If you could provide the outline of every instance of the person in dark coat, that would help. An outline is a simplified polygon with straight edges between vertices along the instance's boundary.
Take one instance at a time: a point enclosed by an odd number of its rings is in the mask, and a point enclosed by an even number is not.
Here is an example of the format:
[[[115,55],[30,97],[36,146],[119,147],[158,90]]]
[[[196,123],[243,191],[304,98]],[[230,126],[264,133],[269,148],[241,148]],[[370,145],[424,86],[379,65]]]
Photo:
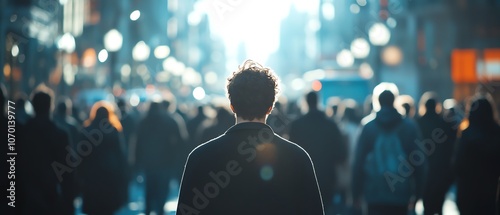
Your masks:
[[[99,101],[94,104],[91,110],[89,119],[84,122],[85,127],[83,132],[90,135],[86,135],[76,146],[84,155],[83,160],[79,166],[79,174],[82,178],[82,201],[83,199],[82,211],[90,215],[95,214],[103,215],[112,214],[125,204],[128,199],[128,166],[124,150],[124,142],[122,134],[122,127],[118,118],[114,112],[114,108],[110,103],[103,101]]]
[[[467,108],[467,114],[465,123],[466,127],[461,133],[459,140],[455,166],[457,186],[457,205],[461,215],[484,214],[495,214],[495,198],[497,182],[500,176],[500,126],[498,123],[497,113],[491,98],[489,95],[476,95]]]
[[[428,156],[428,168],[426,176],[426,181],[423,196],[424,214],[429,215],[442,214],[442,209],[445,198],[452,181],[452,173],[451,169],[452,157],[456,139],[456,129],[453,129],[453,123],[445,120],[441,112],[441,105],[436,94],[432,92],[425,92],[420,100],[419,109],[420,117],[416,119],[418,125],[422,133],[422,137],[425,141],[425,151]],[[445,135],[441,138],[434,138],[439,132]]]
[[[396,84],[383,82],[374,88],[373,99],[373,109],[376,111],[374,117],[364,118],[368,121],[363,126],[356,148],[353,172],[352,192],[355,207],[359,210],[361,208],[363,200],[367,205],[369,215],[380,215],[378,214],[390,215],[407,214],[409,209],[414,210],[415,201],[421,198],[425,176],[425,155],[418,151],[418,146],[414,142],[421,139],[418,127],[413,121],[401,115],[395,107],[394,101],[398,94],[398,90]],[[373,166],[367,166],[375,164],[379,165],[379,161],[372,158],[383,156],[374,154],[381,152],[375,146],[379,144],[382,149],[384,144],[388,144],[392,142],[381,142],[380,135],[390,133],[395,133],[398,145],[395,147],[402,149],[396,154],[390,154],[392,157],[384,157],[386,163],[384,167],[392,166],[398,169],[394,172],[387,170],[383,170],[375,176]],[[370,177],[378,180],[370,180],[366,178]],[[410,157],[415,155],[419,157]]]
[[[309,110],[308,113],[294,121],[290,124],[290,141],[295,142],[309,153],[313,162],[316,171],[326,213],[329,212],[333,204],[333,199],[337,185],[337,179],[336,170],[347,164],[348,150],[346,142],[336,122],[326,116],[325,113],[318,109],[318,94],[315,92],[311,92],[306,95],[306,99]]]
[[[228,214],[292,215],[297,214],[320,215],[324,214],[321,197],[315,175],[315,171],[309,156],[301,147],[276,135],[271,128],[265,124],[266,117],[272,110],[278,88],[278,79],[269,69],[265,68],[253,61],[247,60],[228,80],[227,90],[232,109],[236,116],[236,124],[230,128],[222,135],[201,145],[192,151],[187,161],[182,181],[177,211],[177,215],[190,214],[214,214],[223,215]]]
[[[28,120],[32,118],[32,115],[27,111],[26,106],[27,102],[28,102],[28,97],[26,94],[22,93],[20,93],[17,97],[15,104],[16,118],[16,122],[21,125],[25,125],[26,124]],[[28,103],[30,105],[32,104],[30,104]]]
[[[205,121],[205,123],[199,129],[200,134],[201,132],[201,139],[198,140],[196,144],[198,145],[209,140],[217,137],[223,134],[227,129],[233,125],[234,125],[234,118],[231,114],[226,108],[222,107],[217,107],[216,110],[216,115],[215,119],[209,121]]]
[[[65,164],[65,158],[69,144],[69,138],[67,134],[55,124],[51,118],[51,113],[53,93],[50,89],[44,86],[39,86],[32,94],[31,102],[33,105],[35,116],[26,123],[19,148],[20,160],[19,162],[20,178],[24,184],[25,198],[23,209],[23,214],[69,214],[72,212],[66,210],[70,206],[68,202],[63,200],[68,196],[64,193],[59,192],[66,183],[72,181],[68,178],[71,174],[63,174],[55,167],[56,162],[60,164]]]
[[[123,133],[125,144],[125,149],[127,153],[131,150],[130,147],[129,147],[137,129],[139,114],[133,110],[129,110],[129,106],[125,100],[126,99],[120,98],[117,100],[117,104],[120,115],[120,122],[123,127]]]
[[[289,137],[288,136],[287,132],[288,132],[287,128],[289,123],[290,123],[290,120],[286,114],[286,111],[284,110],[284,106],[281,102],[277,101],[273,110],[266,121],[266,125],[267,124],[279,135],[285,138]]]
[[[182,166],[179,156],[182,152],[185,143],[181,134],[179,124],[166,112],[161,103],[152,102],[146,116],[139,124],[137,135],[136,158],[137,169],[145,174],[145,188],[146,202],[145,213],[155,212],[157,214],[164,214],[163,208],[169,191],[170,180],[176,177]]]
[[[208,118],[204,111],[204,107],[205,108],[203,105],[199,105],[196,109],[196,114],[194,117],[187,121],[186,126],[189,136],[189,143],[192,144],[197,140],[200,139],[196,136],[200,136],[198,134],[198,129],[203,122]]]
[[[76,145],[81,137],[80,131],[81,127],[75,119],[71,115],[71,99],[65,98],[60,101],[55,110],[53,119],[55,124],[61,129],[65,131],[69,138],[69,146],[73,149],[71,150],[76,150]],[[62,183],[62,187],[61,191],[65,197],[63,200],[65,202],[67,214],[74,214],[75,210],[73,202],[78,194],[78,187],[76,175],[76,171],[72,171],[67,173],[66,180]]]
[[[75,148],[76,145],[80,139],[80,135],[79,130],[83,128],[81,126],[78,122],[72,115],[71,113],[72,109],[72,103],[70,99],[66,98],[60,101],[56,108],[56,111],[54,112],[54,116],[53,118],[55,123],[62,129],[66,131],[70,138],[70,143],[71,147]]]
[[[409,95],[399,95],[396,102],[397,103],[404,109],[405,115],[405,117],[412,119],[415,117],[416,112],[415,107],[415,103],[413,98]]]

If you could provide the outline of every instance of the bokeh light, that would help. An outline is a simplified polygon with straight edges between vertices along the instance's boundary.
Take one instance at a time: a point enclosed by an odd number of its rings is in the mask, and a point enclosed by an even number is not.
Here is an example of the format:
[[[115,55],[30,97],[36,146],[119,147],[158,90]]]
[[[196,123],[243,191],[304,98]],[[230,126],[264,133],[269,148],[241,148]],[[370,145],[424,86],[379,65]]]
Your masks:
[[[396,46],[387,46],[382,52],[382,61],[387,65],[392,66],[396,66],[400,64],[402,62],[403,58],[403,54],[400,48]]]
[[[170,53],[170,48],[168,46],[162,45],[163,46],[159,46],[154,49],[154,56],[159,59],[167,58]]]
[[[357,38],[351,43],[350,50],[351,52],[354,57],[360,59],[366,58],[369,55],[370,51],[370,46],[366,39],[362,38]]]
[[[135,21],[139,19],[141,15],[141,12],[138,10],[134,10],[130,15],[130,20]]]
[[[132,56],[135,61],[144,61],[148,59],[150,54],[150,47],[143,41],[139,41],[134,47],[132,51]]]
[[[269,165],[265,165],[261,167],[260,172],[260,176],[262,180],[267,181],[271,180],[273,178],[274,174],[274,169]]]
[[[19,48],[17,44],[15,44],[12,46],[11,53],[13,57],[17,57],[19,53]]]
[[[322,4],[321,8],[323,15],[324,19],[330,21],[334,19],[335,17],[335,8],[333,4],[334,3],[330,1],[326,1]]]
[[[214,71],[210,71],[206,73],[204,77],[206,85],[207,84],[212,85],[217,83],[218,76],[217,73],[213,72]]]
[[[193,97],[197,100],[202,100],[204,99],[206,95],[205,90],[201,87],[196,87],[193,91]]]
[[[378,46],[382,46],[386,45],[389,41],[391,37],[390,31],[389,30],[384,24],[380,23],[376,23],[372,25],[372,26],[369,30],[369,39],[372,44]]]
[[[132,94],[130,97],[129,102],[132,107],[135,107],[139,105],[140,101],[140,97],[136,94]]]
[[[343,49],[337,54],[337,58],[336,59],[339,66],[344,67],[349,67],[353,66],[354,62],[354,57],[352,53],[348,50],[347,49]]]
[[[123,44],[123,37],[121,33],[117,30],[115,29],[113,29],[109,31],[104,35],[104,45],[106,49],[110,52],[115,52],[121,49],[121,48]]]
[[[322,83],[318,80],[316,80],[312,82],[312,90],[316,91],[320,91],[322,88]]]
[[[103,63],[104,62],[108,59],[108,53],[106,49],[102,49],[100,52],[99,50],[98,57],[99,62]]]

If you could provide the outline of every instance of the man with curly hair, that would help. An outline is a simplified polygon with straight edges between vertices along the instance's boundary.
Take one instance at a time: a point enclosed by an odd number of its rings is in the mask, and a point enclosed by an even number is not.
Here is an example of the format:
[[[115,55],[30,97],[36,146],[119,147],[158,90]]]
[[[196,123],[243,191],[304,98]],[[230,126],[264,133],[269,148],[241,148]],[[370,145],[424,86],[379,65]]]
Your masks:
[[[272,111],[278,90],[278,79],[271,70],[251,60],[247,60],[228,78],[227,93],[232,109],[236,116],[236,124],[227,130],[224,134],[201,145],[192,151],[189,156],[186,164],[181,186],[177,214],[215,214],[219,215],[228,214],[271,214],[275,215],[282,214],[292,215],[306,214],[311,215],[324,214],[322,200],[313,166],[309,155],[299,146],[278,136],[265,122],[268,115]]]

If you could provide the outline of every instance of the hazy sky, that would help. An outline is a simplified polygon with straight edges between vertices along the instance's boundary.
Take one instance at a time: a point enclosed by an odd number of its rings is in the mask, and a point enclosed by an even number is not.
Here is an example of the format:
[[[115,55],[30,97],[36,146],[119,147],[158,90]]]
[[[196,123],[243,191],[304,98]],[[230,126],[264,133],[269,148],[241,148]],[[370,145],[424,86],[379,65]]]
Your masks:
[[[221,0],[203,0],[200,6],[205,9],[209,17],[213,34],[219,36],[224,40],[228,52],[228,56],[236,56],[238,44],[244,43],[246,48],[248,58],[254,59],[263,62],[268,58],[270,54],[277,50],[279,43],[280,22],[287,16],[291,5],[295,5],[298,10],[315,14],[317,11],[318,0]]]

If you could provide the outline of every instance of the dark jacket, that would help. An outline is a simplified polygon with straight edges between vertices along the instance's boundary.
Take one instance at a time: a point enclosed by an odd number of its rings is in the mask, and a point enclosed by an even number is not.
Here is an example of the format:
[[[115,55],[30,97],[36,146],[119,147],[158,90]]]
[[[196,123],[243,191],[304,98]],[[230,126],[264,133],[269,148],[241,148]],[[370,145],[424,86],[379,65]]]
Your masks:
[[[425,114],[416,120],[422,133],[422,137],[426,142],[424,147],[428,156],[428,168],[426,176],[423,198],[425,209],[430,211],[427,214],[441,213],[446,194],[452,182],[452,156],[454,151],[457,132],[454,128],[454,123],[450,120],[445,120],[442,115],[438,114],[435,112],[426,112]]]
[[[401,141],[402,147],[406,154],[404,158],[408,161],[410,153],[419,151],[417,144],[414,142],[421,139],[419,130],[416,124],[412,121],[410,119],[404,118],[398,113],[396,109],[387,107],[383,107],[380,111],[376,113],[376,117],[367,123],[363,128],[357,144],[353,173],[353,177],[352,190],[354,199],[359,199],[363,194],[368,204],[384,204],[407,205],[411,195],[421,197],[424,181],[425,167],[425,163],[418,166],[411,165],[414,167],[414,172],[408,177],[403,177],[403,183],[412,182],[415,186],[414,193],[408,194],[408,199],[401,199],[400,202],[370,202],[369,193],[364,193],[364,184],[366,183],[364,173],[364,166],[368,153],[372,151],[378,135],[381,130],[385,130],[398,129],[398,135]]]
[[[159,113],[149,114],[139,123],[137,134],[136,158],[137,166],[138,168],[147,174],[152,173],[160,173],[178,178],[180,178],[182,174],[182,166],[188,153],[184,151],[185,143],[182,133],[184,128],[170,115],[160,111]]]
[[[101,214],[111,213],[117,210],[126,203],[128,196],[128,166],[125,155],[124,148],[124,142],[122,134],[113,127],[109,130],[103,130],[100,125],[103,119],[95,121],[89,126],[85,128],[85,132],[89,134],[95,134],[84,137],[79,143],[81,148],[91,146],[87,156],[83,158],[81,165],[78,166],[79,174],[83,182],[82,186],[83,212],[90,214],[103,213]]]
[[[306,152],[297,145],[282,138],[275,134],[270,127],[262,123],[247,122],[234,125],[224,134],[215,139],[201,145],[191,152],[187,161],[181,186],[177,214],[216,214],[220,215],[227,214],[263,214],[284,214],[288,215],[299,214],[310,215],[323,214],[322,201],[311,160]]]
[[[336,123],[332,120],[326,117],[326,115],[318,110],[312,110],[300,118],[292,122],[290,129],[290,141],[295,142],[309,153],[314,164],[325,207],[329,206],[332,201],[337,179],[336,168],[346,162],[348,154],[346,143]]]
[[[56,126],[54,122],[47,116],[38,116],[29,120],[26,125],[22,136],[16,135],[20,137],[21,143],[18,143],[19,149],[19,161],[20,165],[18,167],[20,174],[17,179],[24,183],[24,188],[26,193],[25,199],[26,201],[23,210],[25,214],[31,214],[35,213],[46,214],[60,214],[62,209],[61,200],[65,197],[58,193],[62,182],[65,182],[66,177],[70,175],[67,172],[61,175],[61,182],[58,178],[55,166],[53,166],[54,162],[65,165],[65,157],[67,153],[66,147],[69,146],[69,139],[67,134]]]
[[[494,214],[495,208],[495,198],[497,182],[500,176],[500,127],[496,123],[491,125],[478,126],[472,125],[464,130],[458,144],[457,156],[455,166],[457,173],[457,205],[461,214],[467,215],[470,214]]]

